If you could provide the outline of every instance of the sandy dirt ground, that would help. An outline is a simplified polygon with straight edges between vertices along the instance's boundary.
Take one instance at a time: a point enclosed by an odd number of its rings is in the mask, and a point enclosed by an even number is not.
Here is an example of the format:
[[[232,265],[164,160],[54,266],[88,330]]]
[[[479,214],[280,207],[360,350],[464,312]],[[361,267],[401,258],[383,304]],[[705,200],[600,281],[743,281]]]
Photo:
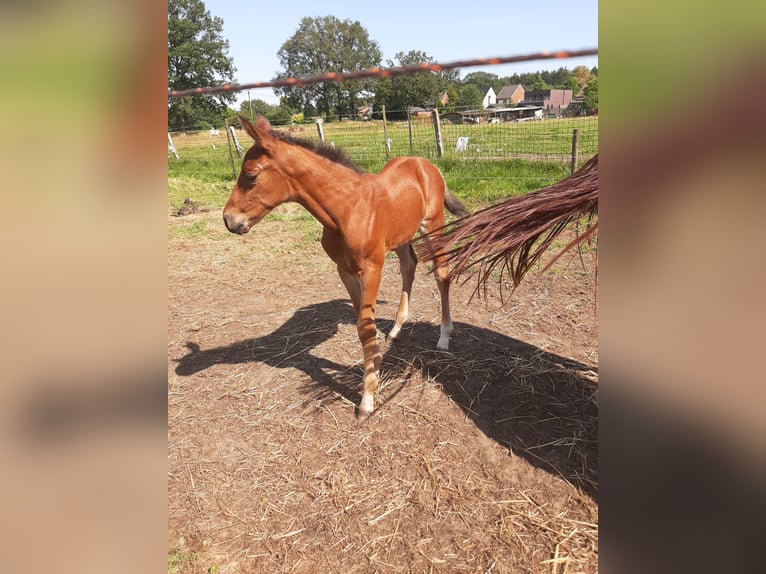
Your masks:
[[[410,319],[399,340],[389,346],[383,336],[392,326],[401,287],[397,261],[392,256],[384,269],[377,314],[384,357],[375,411],[368,421],[358,424],[353,413],[361,392],[362,353],[348,296],[317,239],[319,227],[285,206],[281,220],[262,222],[244,237],[228,235],[216,211],[169,217],[168,370],[168,538],[169,572],[421,573],[432,572],[590,574],[598,571],[598,371],[596,263],[591,255],[565,257],[547,274],[532,274],[503,305],[496,285],[490,285],[486,297],[470,300],[475,285],[471,280],[453,285],[452,312],[456,328],[449,352],[438,351],[439,295],[426,263],[420,263],[413,292]]]

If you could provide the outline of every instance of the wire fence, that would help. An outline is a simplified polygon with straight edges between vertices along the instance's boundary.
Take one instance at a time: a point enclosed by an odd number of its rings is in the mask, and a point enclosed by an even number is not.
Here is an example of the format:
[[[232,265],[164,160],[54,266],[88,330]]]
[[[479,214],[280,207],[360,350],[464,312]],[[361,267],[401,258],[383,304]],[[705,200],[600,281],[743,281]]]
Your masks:
[[[388,159],[398,156],[419,156],[427,158],[439,166],[453,192],[465,189],[487,201],[512,193],[522,193],[552,184],[568,175],[598,152],[598,117],[531,119],[527,121],[483,121],[479,123],[453,123],[448,114],[439,115],[430,113],[399,121],[377,120],[354,120],[306,123],[274,128],[300,138],[317,141],[342,148],[349,157],[367,171],[378,172]],[[252,143],[243,130],[233,126],[228,129],[197,131],[168,132],[168,177],[191,177],[213,181],[234,181],[240,169],[243,153]]]

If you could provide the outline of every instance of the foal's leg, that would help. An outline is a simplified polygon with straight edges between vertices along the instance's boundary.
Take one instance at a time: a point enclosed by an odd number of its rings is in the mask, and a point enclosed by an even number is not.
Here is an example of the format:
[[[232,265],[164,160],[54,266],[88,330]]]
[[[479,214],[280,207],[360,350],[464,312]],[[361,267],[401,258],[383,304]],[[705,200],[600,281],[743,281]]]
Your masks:
[[[357,275],[346,271],[342,269],[339,265],[337,269],[339,276],[347,290],[350,296],[356,317],[358,320],[361,302],[362,286],[360,279]]]
[[[439,253],[433,258],[434,272],[435,279],[440,293],[441,305],[441,316],[440,337],[437,344],[437,349],[442,350],[449,350],[449,345],[450,337],[454,329],[451,318],[449,296],[450,282],[451,282],[449,270],[447,266],[440,266],[443,260],[443,254]],[[426,234],[431,231],[442,227],[444,222],[442,213],[440,218],[439,216],[430,221],[424,221],[421,227],[421,233]]]
[[[397,313],[395,323],[388,336],[391,341],[399,336],[401,328],[407,320],[409,316],[409,302],[417,264],[418,260],[412,245],[409,243],[395,250],[399,259],[402,278],[402,290],[399,307]]]
[[[440,337],[437,345],[437,349],[442,350],[449,350],[449,345],[450,337],[454,329],[451,318],[449,297],[450,281],[449,268],[438,266],[443,257],[439,256],[434,259],[435,271],[435,276],[441,299],[441,318]]]
[[[377,341],[377,332],[375,320],[375,307],[380,281],[382,262],[378,264],[369,264],[364,271],[362,279],[362,291],[361,304],[357,320],[358,334],[363,347],[364,361],[363,392],[357,415],[360,421],[367,419],[374,407],[374,393],[378,384],[381,357]]]

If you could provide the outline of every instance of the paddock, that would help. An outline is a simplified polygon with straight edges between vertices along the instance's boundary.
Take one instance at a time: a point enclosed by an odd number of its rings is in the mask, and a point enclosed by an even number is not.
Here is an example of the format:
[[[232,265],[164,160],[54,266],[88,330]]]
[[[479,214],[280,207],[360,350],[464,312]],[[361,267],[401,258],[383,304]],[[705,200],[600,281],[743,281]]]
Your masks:
[[[297,205],[285,205],[243,237],[229,235],[217,210],[168,218],[168,521],[168,556],[186,572],[390,572],[595,573],[598,569],[597,443],[598,365],[595,261],[589,256],[565,256],[543,275],[532,271],[503,306],[496,285],[491,283],[485,299],[471,299],[474,283],[453,283],[452,311],[455,328],[449,353],[433,349],[433,333],[439,323],[438,291],[422,263],[413,288],[411,318],[398,341],[388,346],[381,337],[383,359],[375,413],[361,425],[353,416],[359,400],[362,360],[352,307],[332,264],[319,245],[320,226]],[[377,311],[379,331],[386,332],[394,322],[401,284],[395,258],[384,266]]]

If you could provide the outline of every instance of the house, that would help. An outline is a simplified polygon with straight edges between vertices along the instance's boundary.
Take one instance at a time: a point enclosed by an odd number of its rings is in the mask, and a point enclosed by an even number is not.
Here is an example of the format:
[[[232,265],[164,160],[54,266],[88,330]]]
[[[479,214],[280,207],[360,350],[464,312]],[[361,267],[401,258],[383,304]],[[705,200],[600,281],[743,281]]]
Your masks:
[[[503,86],[497,95],[497,104],[504,106],[515,105],[525,100],[525,91],[522,85],[518,84]]]
[[[541,106],[546,113],[559,113],[564,109],[568,107],[572,100],[572,90],[566,89],[552,89],[548,90],[534,90],[526,92],[523,103],[526,105],[536,105]]]
[[[480,88],[483,95],[482,100],[482,109],[487,109],[491,105],[496,104],[496,95],[493,88],[490,86],[486,88]]]

